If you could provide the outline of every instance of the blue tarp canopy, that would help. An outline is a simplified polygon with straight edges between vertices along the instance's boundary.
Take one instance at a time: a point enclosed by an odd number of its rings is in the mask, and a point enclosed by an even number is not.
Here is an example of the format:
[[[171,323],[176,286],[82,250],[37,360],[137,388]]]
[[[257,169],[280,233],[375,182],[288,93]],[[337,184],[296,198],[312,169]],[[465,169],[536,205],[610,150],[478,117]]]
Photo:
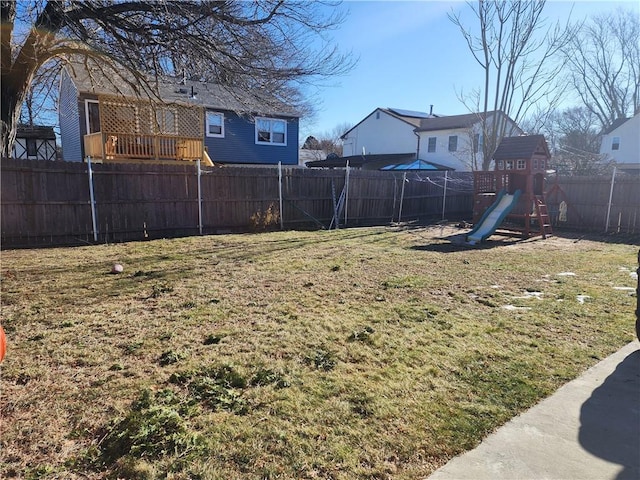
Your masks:
[[[406,164],[402,164],[388,165],[379,170],[387,171],[392,170],[392,171],[413,170],[428,170],[432,171],[451,170],[450,168],[445,167],[438,165],[419,159],[411,163]]]

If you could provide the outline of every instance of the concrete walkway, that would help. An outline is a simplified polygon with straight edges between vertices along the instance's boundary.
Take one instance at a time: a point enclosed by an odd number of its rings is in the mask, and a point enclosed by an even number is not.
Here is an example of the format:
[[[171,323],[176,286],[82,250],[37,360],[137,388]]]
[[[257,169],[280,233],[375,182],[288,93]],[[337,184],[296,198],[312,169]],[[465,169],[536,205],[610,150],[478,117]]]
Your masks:
[[[485,439],[477,448],[453,459],[430,476],[429,480],[612,480],[640,480],[640,343],[634,341],[587,371],[580,377],[562,387],[553,395],[509,422]]]

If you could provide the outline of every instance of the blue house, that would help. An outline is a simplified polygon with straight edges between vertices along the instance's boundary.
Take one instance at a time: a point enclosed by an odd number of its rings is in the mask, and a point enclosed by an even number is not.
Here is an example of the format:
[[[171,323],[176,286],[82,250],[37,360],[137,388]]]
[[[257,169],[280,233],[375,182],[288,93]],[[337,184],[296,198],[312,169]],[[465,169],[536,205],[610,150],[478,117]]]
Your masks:
[[[286,105],[271,101],[264,104],[278,105],[267,110],[253,99],[215,84],[174,79],[165,79],[153,83],[152,89],[137,88],[120,80],[115,72],[108,72],[104,66],[89,69],[71,64],[62,71],[59,94],[59,117],[63,160],[68,161],[82,161],[89,156],[95,161],[112,162],[171,163],[201,159],[205,165],[219,164],[272,165],[276,164],[293,165],[298,163],[299,115]]]

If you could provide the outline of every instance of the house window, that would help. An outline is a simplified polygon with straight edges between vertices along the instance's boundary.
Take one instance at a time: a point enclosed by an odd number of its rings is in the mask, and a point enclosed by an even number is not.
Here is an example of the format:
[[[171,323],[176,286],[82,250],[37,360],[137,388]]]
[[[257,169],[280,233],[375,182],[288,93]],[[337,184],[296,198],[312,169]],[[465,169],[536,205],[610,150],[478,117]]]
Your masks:
[[[209,137],[224,137],[224,115],[221,113],[206,111],[206,135]]]
[[[101,129],[100,125],[99,102],[95,100],[85,100],[85,104],[86,124],[88,134],[99,132]]]
[[[448,150],[449,152],[453,152],[457,151],[458,136],[456,135],[454,136],[449,136],[449,141]]]
[[[508,170],[512,170],[514,166],[513,160],[507,160],[505,163],[505,169]]]
[[[27,138],[26,141],[26,146],[27,156],[30,157],[37,157],[37,144],[36,139],[32,138]]]
[[[500,159],[497,163],[497,169],[499,170],[503,170],[504,166],[504,162],[501,160]]]
[[[613,137],[612,142],[612,150],[619,150],[620,144],[620,137]]]
[[[378,110],[376,113],[376,120],[379,119],[380,119],[380,113]]]
[[[517,162],[517,169],[520,170],[524,170],[526,167],[526,160],[522,159],[518,159]]]
[[[536,170],[538,169],[538,160],[539,159],[535,158],[533,160],[533,169]]]
[[[279,145],[286,146],[286,138],[287,126],[286,121],[277,119],[265,118],[256,118],[256,143],[261,144]]]
[[[433,153],[436,152],[436,137],[429,137],[428,140],[428,146],[427,150],[429,153]]]

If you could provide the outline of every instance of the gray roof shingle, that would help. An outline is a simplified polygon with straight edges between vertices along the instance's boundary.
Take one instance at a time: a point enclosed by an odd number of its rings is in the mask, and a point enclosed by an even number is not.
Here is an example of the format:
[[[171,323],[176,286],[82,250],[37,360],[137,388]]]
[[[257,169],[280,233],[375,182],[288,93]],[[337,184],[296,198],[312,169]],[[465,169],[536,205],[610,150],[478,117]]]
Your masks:
[[[543,153],[548,156],[550,156],[548,147],[544,135],[530,135],[524,136],[504,137],[493,155],[494,160],[517,159],[528,159],[533,157],[534,153]]]
[[[67,71],[79,92],[98,94],[117,95],[155,100],[154,95],[166,103],[177,102],[199,105],[208,108],[255,114],[268,114],[295,117],[300,116],[293,108],[278,100],[273,98],[261,102],[259,93],[253,92],[249,94],[240,90],[213,83],[201,82],[168,77],[161,78],[156,82],[152,79],[148,84],[155,92],[136,91],[133,86],[121,79],[120,74],[117,70],[108,66],[101,66],[89,65],[91,71],[82,64],[75,63],[68,66]]]
[[[484,113],[468,113],[470,114],[455,115],[421,119],[421,120],[416,132],[425,131],[430,131],[463,128],[467,128],[482,120]],[[487,115],[494,113],[492,110],[491,112],[487,112]]]

